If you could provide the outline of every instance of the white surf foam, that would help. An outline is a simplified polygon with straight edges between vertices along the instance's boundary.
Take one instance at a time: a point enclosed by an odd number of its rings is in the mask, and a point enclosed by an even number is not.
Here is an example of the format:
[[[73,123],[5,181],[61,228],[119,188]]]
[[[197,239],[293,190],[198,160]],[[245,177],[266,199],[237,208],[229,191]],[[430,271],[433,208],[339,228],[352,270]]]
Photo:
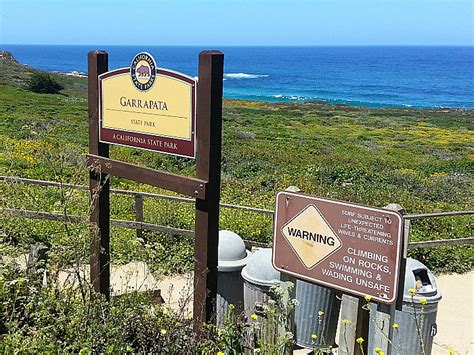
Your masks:
[[[224,77],[230,79],[253,79],[267,77],[270,75],[261,74],[257,74],[239,73],[227,73],[229,74],[224,74]]]

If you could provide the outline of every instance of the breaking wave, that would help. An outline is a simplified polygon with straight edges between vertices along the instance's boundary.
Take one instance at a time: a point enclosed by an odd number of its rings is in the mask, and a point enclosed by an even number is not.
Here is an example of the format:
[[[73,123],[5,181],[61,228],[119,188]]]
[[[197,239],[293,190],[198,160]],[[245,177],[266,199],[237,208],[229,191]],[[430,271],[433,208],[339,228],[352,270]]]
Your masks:
[[[253,79],[260,78],[269,77],[269,75],[263,74],[257,74],[239,73],[227,73],[229,74],[224,74],[224,77],[228,79]]]

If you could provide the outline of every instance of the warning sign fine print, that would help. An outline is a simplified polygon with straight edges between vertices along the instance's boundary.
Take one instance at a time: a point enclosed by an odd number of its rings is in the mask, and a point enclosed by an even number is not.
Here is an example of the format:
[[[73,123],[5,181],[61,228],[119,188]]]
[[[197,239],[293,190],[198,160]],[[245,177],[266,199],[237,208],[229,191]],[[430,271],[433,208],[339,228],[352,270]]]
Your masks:
[[[349,203],[288,192],[280,192],[277,196],[273,253],[273,264],[276,269],[287,274],[348,293],[360,296],[370,295],[375,302],[392,303],[396,300],[400,258],[402,230],[402,217],[398,212],[377,208],[367,207]]]

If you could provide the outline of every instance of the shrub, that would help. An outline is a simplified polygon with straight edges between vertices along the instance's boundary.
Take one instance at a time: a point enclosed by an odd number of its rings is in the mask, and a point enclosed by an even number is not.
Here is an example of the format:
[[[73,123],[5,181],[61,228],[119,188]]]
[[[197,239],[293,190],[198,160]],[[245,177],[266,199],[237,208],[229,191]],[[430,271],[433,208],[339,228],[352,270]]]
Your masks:
[[[27,86],[30,91],[37,93],[56,94],[65,88],[59,83],[51,78],[49,74],[41,73],[33,73],[29,80],[27,82]]]

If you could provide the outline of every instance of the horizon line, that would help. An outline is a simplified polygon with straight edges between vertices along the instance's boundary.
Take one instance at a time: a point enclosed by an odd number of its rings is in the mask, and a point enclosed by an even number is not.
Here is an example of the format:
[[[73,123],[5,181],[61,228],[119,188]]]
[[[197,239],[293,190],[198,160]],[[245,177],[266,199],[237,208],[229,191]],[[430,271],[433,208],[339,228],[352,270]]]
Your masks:
[[[178,44],[180,45],[172,44],[95,44],[87,43],[89,44],[53,43],[0,43],[0,46],[111,46],[122,47],[126,46],[131,47],[137,47],[141,46],[152,47],[208,47],[210,46],[215,47],[474,47],[474,43],[468,44],[392,44]]]

